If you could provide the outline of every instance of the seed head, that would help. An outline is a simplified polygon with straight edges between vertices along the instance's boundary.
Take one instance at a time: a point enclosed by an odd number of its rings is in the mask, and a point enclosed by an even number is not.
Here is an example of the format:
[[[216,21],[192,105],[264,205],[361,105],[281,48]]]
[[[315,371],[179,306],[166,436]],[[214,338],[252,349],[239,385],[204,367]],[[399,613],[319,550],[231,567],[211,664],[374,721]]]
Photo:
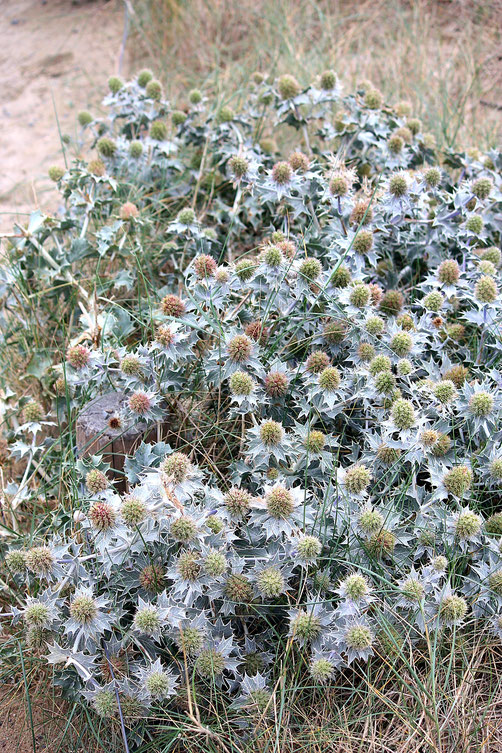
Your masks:
[[[232,374],[229,380],[230,391],[233,395],[242,396],[247,396],[251,395],[255,388],[255,382],[249,374],[241,371],[237,371]]]
[[[75,621],[81,625],[89,625],[95,619],[97,612],[95,601],[92,597],[86,594],[81,594],[74,598],[70,605],[70,614]]]
[[[401,589],[403,594],[408,600],[416,602],[420,602],[423,598],[425,591],[423,584],[416,578],[410,577],[403,584]]]
[[[472,192],[478,199],[483,200],[488,198],[493,188],[493,182],[488,178],[480,178],[476,180],[472,186]]]
[[[31,401],[25,405],[23,411],[23,419],[25,423],[32,422],[37,422],[41,420],[44,416],[44,410],[42,406],[37,401]]]
[[[492,514],[486,521],[485,526],[486,532],[490,534],[502,535],[502,512]]]
[[[359,601],[369,594],[369,586],[367,581],[361,574],[354,573],[346,577],[341,585],[342,585],[348,597],[353,601]]]
[[[392,365],[389,357],[384,355],[376,355],[372,360],[369,367],[370,374],[374,377],[379,373],[385,371],[390,371]]]
[[[48,171],[48,175],[50,179],[54,182],[58,182],[64,176],[65,172],[64,168],[57,166],[51,166]]]
[[[252,499],[252,495],[246,490],[237,487],[233,487],[224,495],[224,502],[226,507],[233,516],[243,517],[248,513]]]
[[[129,408],[131,412],[140,415],[144,415],[150,410],[151,406],[151,400],[147,393],[141,391],[137,391],[132,394],[129,398],[128,403]]]
[[[80,370],[86,367],[90,360],[91,353],[84,345],[75,345],[68,349],[66,358],[69,365],[76,370]]]
[[[117,148],[116,143],[111,139],[107,137],[101,137],[98,141],[96,146],[99,154],[106,158],[111,158],[115,155]]]
[[[160,629],[161,625],[161,619],[155,607],[146,606],[136,612],[134,619],[134,625],[135,629],[142,633],[149,634],[154,633]]]
[[[347,332],[347,325],[342,321],[330,320],[324,325],[323,332],[323,339],[329,344],[339,344],[345,339]]]
[[[481,255],[481,259],[489,261],[493,263],[497,268],[500,264],[502,259],[502,252],[497,247],[493,246],[482,250]]]
[[[109,481],[105,474],[97,469],[91,469],[86,475],[86,486],[89,491],[93,494],[98,493],[107,489],[109,485]]]
[[[484,275],[476,282],[474,289],[474,294],[477,300],[483,303],[492,303],[498,297],[498,288],[496,283],[491,276]]]
[[[299,151],[295,151],[290,155],[289,159],[289,163],[293,170],[303,173],[307,171],[309,167],[310,163],[309,158],[303,153]]]
[[[249,163],[247,159],[241,156],[237,155],[233,155],[229,161],[229,167],[235,178],[239,179],[245,176],[249,169]]]
[[[395,388],[396,384],[396,380],[393,374],[389,371],[382,371],[378,372],[375,378],[375,386],[376,390],[380,393],[387,394],[392,394]]]
[[[386,465],[390,466],[391,465],[398,461],[401,455],[401,449],[391,447],[383,443],[378,446],[377,452],[377,456],[380,461]],[[381,372],[385,374],[389,372]]]
[[[396,198],[401,198],[407,194],[408,190],[408,182],[405,174],[397,173],[390,177],[389,184],[389,193]]]
[[[330,365],[330,359],[327,353],[323,351],[319,350],[311,353],[306,362],[306,370],[313,374],[318,374]]]
[[[29,548],[25,556],[25,561],[27,569],[31,572],[37,575],[44,575],[51,571],[54,564],[54,558],[50,548],[43,546]]]
[[[368,285],[357,283],[352,289],[349,298],[350,303],[354,306],[358,308],[363,308],[368,305],[370,298],[371,292]]]
[[[497,270],[495,266],[491,261],[485,260],[481,260],[478,265],[478,269],[483,275],[487,275],[491,277],[495,277],[497,273]]]
[[[177,296],[173,294],[168,294],[162,299],[161,306],[162,311],[165,315],[180,318],[185,312],[185,303]]]
[[[283,372],[271,371],[265,378],[264,384],[266,393],[271,397],[277,398],[286,395],[289,385],[289,380],[286,374],[282,373]]]
[[[106,501],[94,502],[89,511],[88,516],[92,526],[99,532],[104,532],[109,530],[115,526],[116,522],[116,512]]]
[[[217,266],[217,264],[213,257],[206,254],[202,254],[197,256],[196,256],[193,263],[195,272],[199,279],[203,279],[214,276]]]
[[[245,282],[251,279],[256,268],[256,263],[254,259],[246,258],[248,259],[240,259],[235,265],[235,272],[241,281]]]
[[[367,546],[370,553],[372,556],[380,558],[392,554],[396,545],[396,537],[392,532],[383,528],[369,539]]]
[[[413,135],[417,135],[422,129],[422,125],[421,121],[417,118],[409,118],[407,121],[407,127],[409,128]]]
[[[269,266],[274,268],[279,267],[283,263],[284,259],[282,252],[277,245],[268,245],[261,256],[264,262]]]
[[[355,237],[353,241],[353,249],[357,252],[363,254],[369,252],[373,246],[373,234],[371,230],[361,229]]]
[[[88,172],[97,177],[103,177],[106,173],[106,167],[101,159],[95,159],[88,162]]]
[[[295,618],[292,625],[292,632],[294,636],[304,641],[311,641],[316,639],[321,633],[321,624],[319,618],[311,612],[300,611],[298,615]]]
[[[294,499],[291,491],[278,484],[267,492],[265,499],[267,510],[270,516],[277,519],[286,519],[291,515],[294,509]]]
[[[497,480],[502,480],[502,457],[496,458],[491,461],[490,466],[490,473],[492,477]]]
[[[263,323],[259,320],[255,320],[246,325],[245,332],[246,335],[256,342],[258,342],[263,345],[267,342],[269,336],[269,332],[268,328],[264,327]]]
[[[448,404],[455,400],[458,394],[455,387],[454,382],[448,379],[446,379],[439,382],[435,385],[433,389],[433,393],[440,403],[444,404]]]
[[[281,442],[283,440],[284,432],[281,424],[273,420],[265,420],[260,427],[260,436],[261,440],[265,446],[270,447],[278,446]]]
[[[480,532],[482,523],[480,516],[471,511],[460,512],[457,518],[455,525],[455,531],[456,537],[463,540],[467,540],[475,536]]]
[[[473,479],[472,471],[465,465],[459,465],[449,470],[445,475],[443,479],[443,484],[448,492],[458,497],[462,497],[471,487]]]
[[[474,235],[478,235],[483,231],[484,223],[482,217],[478,215],[473,214],[468,217],[466,221],[465,226],[468,231]]]
[[[195,105],[199,104],[202,100],[202,93],[197,89],[191,89],[188,94],[188,98],[190,103]]]
[[[134,219],[139,216],[139,211],[137,207],[134,203],[130,202],[125,202],[120,208],[119,214],[121,219],[126,221]]]
[[[313,258],[305,258],[302,262],[299,268],[299,274],[308,281],[311,282],[315,281],[321,273],[322,269],[322,265],[317,259]]]
[[[369,224],[373,218],[373,210],[371,206],[369,200],[363,200],[357,202],[354,207],[350,216],[350,221],[351,225],[355,225],[359,226],[360,224],[365,225]]]
[[[171,114],[171,116],[172,122],[175,127],[182,125],[186,120],[187,119],[187,115],[184,111],[180,110],[174,110]]]
[[[394,402],[391,412],[392,419],[396,427],[401,430],[411,429],[415,422],[415,411],[413,405],[410,401],[400,398]]]
[[[461,365],[455,365],[445,372],[444,378],[452,381],[457,388],[461,388],[463,385],[469,373],[467,368]]]
[[[477,417],[486,417],[492,413],[494,406],[494,397],[485,391],[479,391],[472,395],[469,401],[469,409],[472,414]]]
[[[345,196],[349,192],[350,186],[349,180],[347,176],[344,172],[335,172],[331,177],[329,183],[329,189],[331,194],[336,197],[340,197]]]
[[[115,76],[111,76],[108,80],[108,86],[112,94],[115,94],[123,88],[124,84],[123,80],[119,77]]]
[[[320,554],[322,550],[322,543],[317,537],[311,536],[303,536],[298,542],[297,550],[300,556],[303,560],[315,560]]]
[[[455,624],[461,621],[465,616],[467,612],[467,604],[464,598],[451,594],[444,598],[440,606],[439,613],[442,618],[449,623]]]
[[[429,311],[438,312],[442,307],[444,302],[444,298],[440,292],[434,291],[425,296],[422,302],[424,307]]]
[[[199,653],[195,667],[196,670],[199,675],[204,678],[211,678],[221,676],[225,668],[225,660],[223,655],[219,652],[212,648],[208,648],[203,650]]]
[[[446,557],[439,555],[434,558],[431,563],[433,568],[436,572],[444,572],[448,564]]]
[[[428,188],[436,188],[440,184],[441,180],[441,172],[437,167],[432,167],[427,169],[424,173],[424,180]]]
[[[319,385],[323,391],[329,392],[333,392],[339,388],[341,382],[341,378],[340,373],[338,369],[334,367],[329,366],[323,369],[319,375]]]
[[[147,98],[159,101],[162,97],[162,86],[160,82],[154,79],[150,79],[147,83],[145,89]]]
[[[225,525],[223,520],[215,515],[209,515],[206,521],[206,526],[210,529],[212,533],[217,534],[221,532],[224,529]]]
[[[385,313],[391,315],[397,315],[403,307],[404,303],[404,297],[400,291],[392,290],[388,290],[383,297],[380,304],[380,309]]]
[[[332,70],[326,70],[321,74],[320,79],[320,87],[324,90],[331,90],[335,87],[337,82],[337,78],[336,73]]]
[[[165,572],[161,565],[157,564],[144,566],[139,575],[139,583],[145,590],[151,593],[160,593],[163,591],[164,585]]]
[[[120,365],[121,370],[125,375],[130,376],[138,376],[142,374],[142,365],[140,361],[136,356],[132,355],[127,355],[121,360]]]
[[[404,140],[399,134],[395,133],[388,139],[387,143],[390,153],[396,155],[402,152],[404,145]]]
[[[80,111],[77,116],[78,121],[81,126],[85,127],[90,124],[93,120],[94,119],[91,113],[87,111]]]
[[[176,486],[186,481],[192,469],[192,465],[188,456],[181,452],[174,452],[162,461],[161,467],[162,471],[169,477],[172,478]]]
[[[174,333],[171,328],[167,325],[160,325],[157,329],[155,335],[155,340],[160,344],[165,347],[169,347],[174,341],[175,337]]]
[[[257,578],[257,585],[260,592],[267,598],[275,598],[284,592],[285,586],[285,581],[281,572],[277,567],[271,566],[261,571]]]
[[[321,431],[317,430],[311,430],[306,437],[304,441],[304,445],[308,452],[315,453],[320,453],[323,449],[325,445],[326,439],[325,435]]]
[[[27,626],[32,627],[46,628],[50,625],[51,619],[50,610],[46,604],[39,602],[33,602],[27,606],[23,614],[23,618]]]
[[[502,596],[502,569],[500,569],[490,574],[488,580],[490,588],[495,593],[499,596]]]
[[[194,520],[187,516],[183,515],[173,521],[170,528],[170,534],[175,540],[183,543],[187,543],[196,539],[198,531],[197,526]]]
[[[204,561],[204,566],[207,573],[213,577],[220,577],[225,571],[227,566],[227,562],[224,554],[213,548],[207,555]]]
[[[248,578],[241,574],[236,573],[232,573],[226,580],[224,588],[225,595],[233,602],[248,603],[252,601],[253,597],[253,590],[250,582]]]
[[[24,571],[26,567],[26,562],[25,553],[18,549],[12,549],[7,552],[5,556],[5,563],[9,571],[14,574],[20,573]]]
[[[373,643],[373,635],[370,629],[364,625],[353,625],[345,632],[345,641],[350,648],[356,650],[362,650],[369,649]]]
[[[281,161],[274,164],[272,171],[272,177],[273,181],[279,185],[284,185],[290,182],[292,178],[292,169],[289,163],[284,161]]]
[[[253,350],[253,343],[249,337],[244,334],[240,334],[233,337],[228,344],[228,352],[231,359],[237,363],[244,363],[251,357]]]
[[[301,87],[299,83],[295,77],[289,74],[283,74],[279,79],[277,83],[278,91],[281,99],[292,99],[296,97],[301,91]]]
[[[369,109],[374,110],[381,108],[383,103],[383,95],[377,88],[373,88],[368,90],[365,94],[364,98],[364,102],[365,106]]]
[[[363,464],[354,464],[347,469],[345,476],[345,484],[349,492],[354,494],[358,494],[366,490],[372,478],[372,475],[369,469]]]
[[[402,101],[397,103],[395,107],[396,113],[399,117],[404,117],[410,115],[412,111],[412,106],[411,102],[407,101]]]
[[[184,580],[195,582],[199,577],[202,571],[202,567],[197,556],[191,552],[183,552],[178,559],[176,567],[179,574]]]
[[[310,666],[310,673],[314,681],[321,684],[328,682],[335,674],[335,668],[332,662],[328,659],[324,658],[319,658],[321,659],[314,660]]]

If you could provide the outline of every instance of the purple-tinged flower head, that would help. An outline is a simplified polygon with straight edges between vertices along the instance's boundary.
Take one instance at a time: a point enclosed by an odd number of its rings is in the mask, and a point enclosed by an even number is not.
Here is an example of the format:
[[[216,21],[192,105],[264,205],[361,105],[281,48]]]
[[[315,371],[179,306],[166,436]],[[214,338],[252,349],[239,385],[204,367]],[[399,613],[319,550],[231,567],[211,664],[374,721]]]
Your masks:
[[[105,490],[109,487],[109,481],[106,475],[101,471],[97,469],[91,469],[86,475],[85,483],[87,488],[91,494],[96,494]]]
[[[292,176],[292,169],[289,163],[285,161],[279,161],[273,166],[272,171],[272,179],[277,185],[283,186],[291,182]]]
[[[253,342],[246,334],[240,334],[235,336],[228,342],[228,352],[231,359],[237,363],[244,363],[250,358],[253,352]]]
[[[196,274],[199,279],[205,279],[209,277],[213,277],[217,268],[217,264],[215,260],[212,256],[205,254],[201,254],[196,256],[193,262],[193,266]]]
[[[69,365],[76,370],[82,370],[88,365],[91,357],[91,353],[89,349],[82,345],[75,345],[68,349],[66,358]]]
[[[287,394],[289,386],[289,381],[288,377],[285,373],[277,371],[271,371],[265,376],[264,384],[267,395],[274,398],[282,397]]]
[[[88,517],[91,524],[94,529],[99,532],[107,532],[115,527],[117,520],[117,514],[114,508],[107,501],[97,501],[92,504],[88,513]]]

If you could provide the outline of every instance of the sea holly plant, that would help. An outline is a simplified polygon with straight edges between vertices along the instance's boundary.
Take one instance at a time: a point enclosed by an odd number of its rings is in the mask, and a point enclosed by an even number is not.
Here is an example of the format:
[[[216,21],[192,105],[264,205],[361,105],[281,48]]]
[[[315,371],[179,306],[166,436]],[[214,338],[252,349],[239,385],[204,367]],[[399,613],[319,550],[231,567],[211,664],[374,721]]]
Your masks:
[[[6,296],[14,296],[21,273],[32,288],[64,279],[66,306],[55,335],[61,344],[47,375],[51,409],[23,400],[24,420],[11,435],[14,454],[19,436],[44,435],[53,415],[71,428],[56,441],[46,436],[48,457],[43,477],[54,496],[54,468],[74,446],[72,422],[91,397],[113,390],[123,393],[120,412],[108,418],[117,433],[141,422],[151,439],[126,459],[121,486],[100,454],[72,462],[72,505],[62,498],[51,525],[40,525],[30,540],[10,542],[5,558],[7,576],[19,599],[7,613],[32,648],[55,665],[59,684],[110,724],[136,728],[136,741],[153,735],[152,714],[174,715],[182,707],[199,725],[204,696],[216,693],[238,735],[250,737],[275,711],[280,683],[300,677],[318,689],[337,682],[339,675],[378,663],[390,650],[407,662],[431,640],[444,647],[463,631],[500,639],[502,619],[501,404],[501,156],[496,152],[440,157],[418,120],[401,105],[392,108],[368,82],[344,98],[335,74],[328,71],[304,90],[290,74],[273,81],[258,77],[241,111],[213,103],[199,91],[190,91],[185,109],[173,109],[148,71],[128,83],[111,80],[107,120],[80,117],[101,156],[87,165],[79,162],[56,178],[67,203],[63,218],[47,218],[32,230],[23,230],[10,251],[17,272],[4,272]],[[76,259],[95,269],[92,295],[81,296]],[[284,152],[262,134],[268,130],[287,139]],[[209,732],[214,719],[209,707],[203,709]]]

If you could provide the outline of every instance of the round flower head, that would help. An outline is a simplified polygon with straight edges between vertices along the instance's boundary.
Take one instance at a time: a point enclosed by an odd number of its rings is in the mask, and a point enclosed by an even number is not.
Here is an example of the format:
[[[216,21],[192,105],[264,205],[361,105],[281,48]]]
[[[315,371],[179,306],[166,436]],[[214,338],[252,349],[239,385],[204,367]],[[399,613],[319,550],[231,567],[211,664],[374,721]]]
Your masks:
[[[401,591],[406,601],[412,603],[421,601],[425,594],[425,589],[423,584],[415,577],[410,577],[403,581],[401,587]]]
[[[271,397],[282,397],[287,393],[289,385],[289,379],[285,373],[276,371],[271,371],[265,378],[264,384],[266,393]]]
[[[80,370],[86,367],[89,363],[91,355],[90,351],[85,346],[77,345],[69,348],[66,356],[68,364],[73,368],[77,370]]]
[[[403,430],[409,429],[414,425],[416,420],[414,407],[411,402],[402,398],[400,398],[394,402],[391,412],[391,417],[394,424],[398,429]]]
[[[54,182],[58,182],[63,177],[65,173],[65,169],[59,166],[51,166],[48,171],[48,175],[50,179]]]
[[[443,484],[446,490],[451,494],[458,497],[461,497],[468,492],[471,487],[473,479],[472,471],[465,465],[460,465],[448,470],[443,479]]]
[[[391,447],[383,443],[378,446],[377,451],[377,457],[384,465],[388,466],[392,465],[398,461],[401,455],[401,450],[398,448]],[[385,374],[387,372],[382,372]]]
[[[455,400],[457,396],[457,392],[454,383],[450,380],[446,379],[437,383],[433,388],[433,392],[438,401],[443,404],[448,404]]]
[[[277,86],[280,97],[285,100],[294,98],[300,93],[301,89],[300,85],[296,78],[290,74],[284,74],[278,79]]]
[[[88,162],[88,172],[97,177],[103,177],[106,173],[106,169],[105,165],[101,159],[95,159]]]
[[[380,303],[380,308],[384,313],[392,315],[397,315],[403,307],[404,303],[404,296],[400,291],[392,290],[388,290],[384,295]]]
[[[324,325],[322,337],[325,342],[331,345],[336,345],[341,343],[345,339],[347,332],[347,326],[343,321],[331,320]]]
[[[178,223],[185,226],[189,226],[196,222],[196,216],[194,211],[191,207],[186,207],[179,212],[176,219]]]
[[[320,620],[317,615],[312,612],[307,612],[302,610],[301,609],[293,620],[290,628],[293,636],[301,643],[308,643],[313,641],[320,636],[322,629],[322,625]]]
[[[145,590],[153,594],[157,593],[161,593],[164,589],[165,572],[161,565],[157,564],[151,564],[142,569],[139,575],[139,583]]]
[[[133,623],[134,629],[141,633],[149,635],[159,635],[162,624],[162,621],[159,613],[155,606],[148,605],[139,608],[135,615]]]
[[[55,562],[53,552],[46,546],[31,547],[26,553],[25,558],[26,567],[29,571],[39,576],[46,575],[52,570]]]
[[[485,417],[491,414],[493,410],[495,402],[492,395],[485,391],[478,391],[472,395],[469,401],[469,411],[475,416],[479,418]]]
[[[162,86],[160,82],[152,78],[147,83],[145,89],[146,96],[151,99],[158,101],[162,98]]]
[[[329,366],[324,368],[319,375],[319,385],[322,390],[328,392],[333,392],[339,388],[341,381],[340,371],[334,367]]]
[[[357,354],[361,361],[366,362],[370,362],[374,358],[375,354],[375,350],[374,346],[370,343],[366,342],[361,342],[358,347]]]
[[[483,275],[476,283],[474,287],[474,295],[477,300],[482,303],[491,303],[495,301],[498,295],[498,288],[496,283],[491,276]]]
[[[492,478],[498,481],[502,480],[502,457],[497,457],[490,462],[489,471]]]
[[[374,381],[377,392],[385,394],[390,394],[394,391],[396,384],[396,380],[393,374],[389,371],[382,371],[377,373]]]
[[[316,536],[303,536],[298,542],[297,547],[299,558],[305,563],[314,563],[319,556],[322,550],[322,543]]]
[[[438,291],[434,291],[425,296],[422,302],[425,309],[432,312],[438,312],[443,305],[444,301],[444,297]]]
[[[348,647],[356,651],[363,651],[371,648],[374,639],[370,628],[365,625],[353,625],[348,628],[345,634],[345,641]]]
[[[358,602],[365,599],[370,593],[370,587],[365,577],[357,573],[352,573],[343,580],[340,585],[340,592],[347,598],[355,602]]]
[[[44,410],[42,406],[38,402],[34,401],[30,401],[24,406],[23,411],[23,419],[25,423],[33,422],[37,422],[41,420],[44,416]]]
[[[345,265],[341,265],[331,274],[331,282],[335,288],[346,288],[350,284],[351,278],[351,274],[349,269]]]
[[[173,482],[176,485],[183,483],[189,476],[192,470],[192,465],[188,456],[181,452],[174,452],[163,461],[161,465],[162,470]]]
[[[256,582],[258,589],[263,596],[267,598],[276,598],[284,592],[286,588],[286,582],[280,568],[273,566],[262,569],[257,575]]]
[[[7,552],[5,556],[5,563],[9,571],[14,574],[20,573],[24,571],[26,567],[25,553],[18,549],[12,549]]]
[[[129,397],[128,404],[129,408],[132,413],[139,415],[143,415],[147,414],[150,410],[152,406],[152,401],[150,397],[146,392],[140,390],[135,392]]]
[[[273,447],[279,445],[283,439],[284,435],[284,431],[281,424],[273,420],[266,420],[261,424],[259,432],[261,440],[266,447]]]
[[[288,518],[292,513],[295,507],[295,501],[293,493],[280,484],[277,484],[269,490],[265,497],[266,509],[270,516],[274,518],[283,519]]]
[[[371,361],[369,365],[369,372],[374,378],[378,373],[386,371],[389,372],[392,365],[389,357],[384,355],[376,355]]]
[[[198,557],[193,552],[183,552],[178,558],[176,566],[176,570],[183,580],[190,581],[197,581],[201,574],[202,568]]]
[[[465,229],[473,235],[478,235],[482,233],[484,225],[483,218],[479,215],[473,214],[468,217],[465,223]]]
[[[310,163],[309,158],[303,153],[299,151],[295,151],[290,155],[289,159],[289,163],[293,170],[303,173],[307,171],[309,167]]]
[[[439,169],[440,168],[432,167],[427,169],[424,173],[424,179],[425,183],[428,188],[436,188],[440,184],[441,180],[441,173]]]
[[[491,514],[491,516],[486,520],[485,529],[488,534],[502,536],[502,512]]]
[[[334,663],[331,659],[322,657],[320,658],[314,659],[310,665],[310,673],[314,681],[320,684],[326,683],[333,678],[336,668]]]
[[[237,371],[232,374],[229,380],[230,391],[233,395],[242,396],[247,396],[251,395],[255,387],[255,382],[249,374],[241,371]]]
[[[407,176],[403,173],[397,173],[390,177],[389,184],[389,191],[392,196],[396,198],[401,198],[405,196],[408,191],[408,181]]]
[[[282,186],[290,182],[292,178],[292,169],[289,163],[284,161],[276,163],[273,167],[272,172],[272,178],[275,183]]]
[[[367,547],[369,552],[373,557],[380,558],[391,555],[394,551],[396,544],[396,536],[390,531],[384,528],[383,528],[371,536],[367,543]]]
[[[241,334],[233,337],[228,344],[228,352],[231,359],[237,363],[244,363],[249,359],[253,352],[253,342],[247,335]]]
[[[268,341],[269,331],[263,324],[260,320],[255,320],[246,325],[245,331],[246,335],[255,341],[261,344],[264,344]]]
[[[373,234],[370,230],[361,229],[354,238],[352,245],[354,251],[361,254],[369,252],[373,246],[374,239]]]
[[[123,88],[124,84],[123,80],[117,76],[111,76],[108,80],[108,86],[112,94],[115,94]]]
[[[464,598],[451,593],[445,596],[442,600],[439,606],[439,616],[447,625],[454,625],[460,623],[464,618],[467,612],[467,604]]]
[[[89,521],[94,529],[99,532],[105,532],[114,528],[116,524],[117,515],[114,508],[108,503],[104,501],[100,501],[92,504],[88,514]]]
[[[196,256],[193,262],[194,269],[196,274],[199,279],[203,279],[214,276],[215,272],[216,272],[217,264],[213,257],[206,254],[202,254],[197,256]]]
[[[383,104],[383,95],[378,89],[374,88],[370,88],[365,94],[364,99],[364,103],[367,108],[374,110],[381,108]]]
[[[306,449],[309,453],[320,453],[324,449],[326,442],[326,438],[325,434],[318,430],[309,431],[304,440],[304,445]]]
[[[363,200],[365,201],[358,201],[355,205],[350,216],[350,223],[354,226],[363,225],[367,225],[372,221],[373,217],[373,209],[371,206],[369,201]]]
[[[371,292],[369,286],[364,284],[356,284],[352,289],[349,296],[349,300],[352,305],[358,308],[363,308],[369,304]]]
[[[162,299],[161,306],[162,311],[165,315],[180,318],[185,312],[185,303],[177,296],[173,294],[168,294]]]
[[[488,198],[493,188],[493,184],[490,178],[478,178],[473,184],[471,189],[473,194],[479,199],[484,200]]]
[[[318,374],[330,365],[330,359],[327,353],[320,351],[314,351],[308,358],[305,365],[306,370],[313,374]]]
[[[244,517],[249,511],[252,499],[252,495],[244,489],[233,487],[224,495],[224,504],[232,516],[240,517]]]
[[[404,145],[404,140],[399,134],[395,133],[387,140],[387,145],[390,153],[396,155],[401,153],[403,149]]]
[[[455,534],[458,539],[467,540],[471,539],[479,534],[482,526],[482,521],[480,516],[469,510],[465,510],[457,516],[455,523]]]
[[[317,259],[313,258],[305,258],[301,263],[299,267],[299,273],[303,278],[309,282],[313,282],[318,278],[321,273],[322,269],[322,265]]]
[[[219,652],[212,648],[208,648],[202,650],[199,654],[195,665],[195,669],[200,676],[204,678],[213,678],[222,675],[225,668],[225,658],[222,653]]]
[[[494,246],[481,250],[481,260],[489,261],[496,267],[500,266],[502,259],[502,253],[500,249]]]
[[[364,464],[360,463],[348,468],[345,473],[345,485],[349,492],[355,494],[359,494],[365,491],[371,482],[372,476],[371,472]]]
[[[197,526],[194,520],[188,516],[182,515],[171,522],[170,534],[175,540],[183,543],[187,543],[194,540],[197,536],[198,531]]]
[[[490,588],[497,596],[502,597],[502,569],[498,569],[498,570],[490,574],[488,579],[488,583]]]
[[[103,137],[98,140],[96,147],[100,155],[106,158],[111,158],[115,155],[117,148],[116,143],[111,139],[107,137]]]
[[[250,580],[242,574],[238,573],[233,573],[228,576],[225,583],[224,590],[225,595],[230,601],[240,603],[250,603],[253,598],[253,590]]]
[[[95,494],[105,490],[109,487],[109,481],[105,474],[97,469],[93,469],[86,474],[86,486],[91,494]]]
[[[248,173],[250,165],[246,158],[238,155],[233,155],[230,159],[228,163],[230,169],[235,178],[239,179],[243,177]]]
[[[204,560],[204,567],[206,572],[213,577],[218,577],[224,574],[227,568],[227,561],[224,554],[215,549],[209,551]]]

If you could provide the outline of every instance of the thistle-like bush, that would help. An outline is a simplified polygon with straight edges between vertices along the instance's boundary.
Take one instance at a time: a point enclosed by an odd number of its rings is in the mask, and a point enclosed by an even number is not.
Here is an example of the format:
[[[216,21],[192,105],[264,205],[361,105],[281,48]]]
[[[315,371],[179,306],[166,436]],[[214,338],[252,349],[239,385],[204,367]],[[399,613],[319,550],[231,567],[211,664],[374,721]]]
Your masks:
[[[126,394],[120,413],[110,418],[117,430],[139,423],[166,433],[162,441],[143,445],[124,464],[128,490],[119,492],[102,456],[77,460],[72,525],[65,499],[54,514],[55,536],[45,523],[30,547],[12,543],[5,559],[7,574],[25,606],[12,606],[14,622],[44,631],[36,647],[53,663],[66,693],[85,698],[99,716],[138,727],[153,705],[183,703],[191,688],[215,688],[246,728],[250,703],[266,716],[281,668],[271,660],[288,645],[313,683],[326,685],[350,664],[380,660],[382,635],[405,629],[402,652],[408,656],[432,632],[491,628],[499,638],[502,609],[500,480],[502,476],[500,325],[501,156],[492,150],[485,161],[451,153],[441,165],[419,120],[404,107],[392,108],[373,87],[342,99],[336,76],[329,71],[305,90],[292,75],[256,82],[242,110],[213,105],[196,89],[183,110],[172,108],[148,70],[130,83],[110,79],[109,120],[80,119],[101,156],[103,171],[79,161],[57,179],[67,206],[63,219],[36,216],[8,253],[17,272],[5,276],[12,302],[20,279],[35,297],[41,286],[64,287],[67,298],[51,336],[60,351],[44,377],[53,413],[69,425],[88,400],[113,388]],[[44,434],[43,419],[51,420],[39,402],[20,402],[25,423],[14,425],[13,456],[51,457],[44,474],[60,482],[54,468],[74,446],[71,434],[62,436],[59,451]],[[263,148],[259,133],[284,132],[285,153]],[[128,656],[124,671],[111,682],[104,669],[111,654]],[[94,294],[78,271],[83,262],[97,274]],[[78,300],[82,317],[73,316]]]

